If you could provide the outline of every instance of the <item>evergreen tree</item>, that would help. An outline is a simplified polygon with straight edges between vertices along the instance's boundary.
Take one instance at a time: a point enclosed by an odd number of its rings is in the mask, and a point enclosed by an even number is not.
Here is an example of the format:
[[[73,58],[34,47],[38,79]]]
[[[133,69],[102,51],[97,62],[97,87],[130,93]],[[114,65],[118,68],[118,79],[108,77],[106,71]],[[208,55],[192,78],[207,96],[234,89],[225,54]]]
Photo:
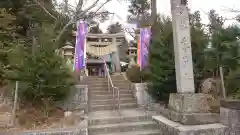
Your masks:
[[[150,8],[150,2],[146,0],[129,0],[130,2],[129,10],[128,11],[133,15],[138,15],[138,14],[147,12]]]
[[[43,100],[53,101],[57,101],[62,100],[68,95],[68,93],[74,84],[76,83],[72,72],[66,64],[65,60],[62,56],[56,55],[58,54],[54,52],[52,48],[46,44],[44,45],[39,45],[34,55],[29,55],[26,51],[24,54],[24,47],[18,47],[18,52],[14,52],[13,56],[17,56],[22,60],[17,62],[16,61],[11,63],[12,69],[5,72],[5,75],[11,80],[16,80],[20,81],[20,89],[19,89],[21,101],[41,104]]]
[[[150,83],[149,86],[149,90],[150,94],[158,100],[168,102],[169,94],[175,92],[176,90],[176,81],[175,74],[173,46],[172,25],[171,20],[168,18],[160,18],[159,16],[158,21],[156,27],[157,27],[161,30],[151,41],[149,53],[149,79]]]
[[[95,26],[90,28],[89,34],[90,33],[99,34],[103,33],[99,26],[99,24]]]
[[[203,23],[202,25],[201,20],[200,12],[198,11],[197,11],[193,13],[189,13],[190,27],[191,45],[192,49],[193,67],[194,75],[195,89],[197,90],[199,87],[201,83],[202,79],[204,79],[205,76],[206,78],[207,69],[204,68],[205,65],[203,64],[204,62],[205,57],[204,56],[204,51],[207,45],[208,45],[209,39],[207,34],[206,33],[205,35]]]
[[[18,29],[17,28],[15,24],[14,26],[15,16],[11,15],[8,10],[4,8],[0,8],[0,45],[0,86],[5,85],[5,81],[6,79],[4,76],[5,70],[9,67],[9,63],[14,59],[9,59],[9,52],[14,51],[15,48],[14,48],[17,44],[17,39],[16,41],[17,34],[14,32]]]
[[[122,25],[118,22],[117,22],[114,24],[109,25],[107,29],[108,33],[113,34],[121,32],[123,32],[123,30]]]
[[[56,30],[52,24],[52,19],[38,6],[39,12],[33,12],[33,7],[23,6],[26,5],[31,4],[32,1],[26,2],[21,3],[21,5],[15,5],[15,1],[11,2],[8,1],[7,3],[0,2],[0,7],[7,7],[0,10],[0,56],[0,67],[1,65],[0,71],[1,73],[0,77],[1,81],[4,80],[8,80],[8,82],[15,81],[20,81],[19,89],[20,95],[20,100],[23,101],[39,103],[44,99],[48,99],[55,101],[63,99],[67,94],[71,87],[71,86],[75,84],[72,74],[70,70],[66,65],[64,60],[59,56],[57,56],[54,52],[55,49],[53,45],[54,43],[53,39],[55,38],[56,34]],[[31,26],[35,25],[34,30],[36,32],[29,34],[33,27]],[[33,37],[35,37],[36,41],[34,44]],[[11,10],[11,8],[16,6],[17,8]],[[35,48],[33,54],[33,47]]]
[[[163,101],[168,102],[169,94],[175,92],[176,90],[176,85],[175,70],[174,63],[173,50],[172,45],[167,45],[162,42],[160,38],[159,40],[153,40],[151,44],[150,50],[149,61],[150,77],[151,83],[149,86],[150,93],[156,98],[161,101]]]

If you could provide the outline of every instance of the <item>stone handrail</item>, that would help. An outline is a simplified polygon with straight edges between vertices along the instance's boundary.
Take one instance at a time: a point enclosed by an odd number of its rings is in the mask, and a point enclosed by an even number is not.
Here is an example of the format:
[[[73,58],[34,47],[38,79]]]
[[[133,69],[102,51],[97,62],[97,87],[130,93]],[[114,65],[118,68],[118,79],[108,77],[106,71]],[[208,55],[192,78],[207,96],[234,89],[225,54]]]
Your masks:
[[[106,72],[106,76],[108,81],[108,91],[110,91],[110,88],[112,90],[113,94],[113,99],[116,100],[115,97],[116,97],[116,93],[114,92],[117,92],[117,101],[118,111],[120,111],[120,92],[119,88],[114,86],[112,80],[109,70],[108,66],[107,65],[105,60],[103,60],[104,62],[104,67]],[[114,103],[115,105],[115,102]]]

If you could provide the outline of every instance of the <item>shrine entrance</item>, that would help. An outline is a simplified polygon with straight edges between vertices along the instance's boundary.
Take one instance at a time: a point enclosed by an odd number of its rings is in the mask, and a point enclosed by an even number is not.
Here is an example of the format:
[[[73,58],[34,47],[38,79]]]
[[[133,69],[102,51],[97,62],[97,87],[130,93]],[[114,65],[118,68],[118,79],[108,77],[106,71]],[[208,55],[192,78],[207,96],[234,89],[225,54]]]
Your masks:
[[[106,74],[104,65],[103,61],[102,63],[92,63],[88,62],[86,67],[88,72],[88,76],[105,76]],[[110,65],[112,64],[108,63],[107,63],[108,68],[109,66]],[[110,72],[111,74],[111,68],[109,68]]]
[[[105,72],[104,69],[104,65],[100,63],[94,63],[92,64],[87,64],[88,75],[91,76],[104,76]]]

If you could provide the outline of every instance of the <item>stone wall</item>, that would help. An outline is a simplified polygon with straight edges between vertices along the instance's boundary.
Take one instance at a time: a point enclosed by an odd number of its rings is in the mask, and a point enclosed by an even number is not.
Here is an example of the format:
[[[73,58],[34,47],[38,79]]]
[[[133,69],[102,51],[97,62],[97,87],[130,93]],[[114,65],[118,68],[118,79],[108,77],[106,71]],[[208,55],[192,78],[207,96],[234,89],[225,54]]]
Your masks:
[[[88,108],[87,104],[88,100],[88,89],[87,85],[76,85],[73,89],[72,88],[68,97],[65,101],[58,102],[57,105],[61,108],[65,110],[85,110],[86,112],[88,111],[87,106]]]
[[[221,101],[220,114],[220,122],[224,125],[228,127],[228,129],[229,135],[240,135],[240,101]]]
[[[0,127],[8,127],[12,125],[12,120],[13,116],[12,118],[13,103],[11,98],[7,98],[2,96],[0,96]]]
[[[21,133],[11,134],[14,135],[87,135],[87,130],[85,129],[80,129],[77,128],[73,129],[64,129],[48,131],[43,131],[29,132]],[[5,134],[8,135],[10,134]]]
[[[13,133],[5,132],[7,133],[0,132],[1,135],[87,135],[88,132],[87,127],[88,123],[87,120],[83,120],[83,121],[79,123],[80,124],[74,127],[64,128],[47,129],[39,130],[26,131]]]
[[[147,93],[147,84],[145,83],[137,83],[133,84],[134,89],[133,87],[134,91],[135,89],[134,95],[137,99],[137,101],[138,105],[142,106],[146,106],[152,103],[153,101],[152,97]]]

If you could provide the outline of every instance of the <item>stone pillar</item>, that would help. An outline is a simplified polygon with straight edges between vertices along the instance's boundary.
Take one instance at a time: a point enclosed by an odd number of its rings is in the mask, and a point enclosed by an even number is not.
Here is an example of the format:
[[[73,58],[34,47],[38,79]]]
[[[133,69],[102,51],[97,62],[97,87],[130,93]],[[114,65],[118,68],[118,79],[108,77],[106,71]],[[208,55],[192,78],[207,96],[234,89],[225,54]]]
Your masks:
[[[116,52],[113,53],[113,59],[115,67],[115,72],[121,72],[120,60],[119,55],[118,43],[116,42],[116,38],[112,38],[112,42],[114,43],[112,43],[117,49],[116,48]]]
[[[206,124],[213,123],[217,122],[217,115],[211,114],[209,112],[209,108],[206,96],[200,93],[197,94],[195,93],[194,82],[193,68],[192,59],[191,45],[190,32],[189,18],[187,6],[181,3],[182,0],[171,0],[172,21],[173,31],[174,43],[175,65],[177,85],[177,92],[170,95],[168,107],[169,109],[169,118],[174,121],[186,125],[191,125]]]
[[[102,67],[98,68],[98,76],[102,76],[102,68],[100,68]]]
[[[172,21],[173,28],[174,46],[175,60],[175,64],[177,83],[177,92],[180,93],[194,93],[195,91],[194,85],[193,68],[192,60],[191,43],[190,30],[189,19],[188,10],[186,6],[181,4],[181,0],[171,0],[171,5],[172,17],[173,23]]]

